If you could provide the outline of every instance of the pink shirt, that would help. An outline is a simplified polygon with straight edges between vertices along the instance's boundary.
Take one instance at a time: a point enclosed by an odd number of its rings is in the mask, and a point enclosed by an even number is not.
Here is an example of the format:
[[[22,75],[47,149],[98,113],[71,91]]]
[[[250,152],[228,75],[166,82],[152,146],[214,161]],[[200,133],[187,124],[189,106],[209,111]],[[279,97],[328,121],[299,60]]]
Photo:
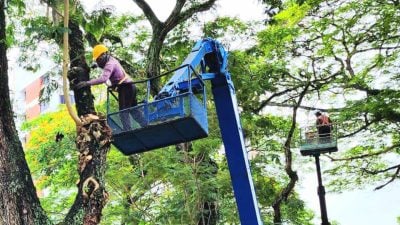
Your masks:
[[[102,75],[99,78],[88,81],[89,85],[95,85],[99,84],[104,83],[108,80],[110,80],[113,86],[119,83],[125,76],[122,67],[119,62],[119,61],[114,58],[115,57],[110,56],[109,60],[104,67]],[[129,77],[122,83],[132,82],[130,78]]]

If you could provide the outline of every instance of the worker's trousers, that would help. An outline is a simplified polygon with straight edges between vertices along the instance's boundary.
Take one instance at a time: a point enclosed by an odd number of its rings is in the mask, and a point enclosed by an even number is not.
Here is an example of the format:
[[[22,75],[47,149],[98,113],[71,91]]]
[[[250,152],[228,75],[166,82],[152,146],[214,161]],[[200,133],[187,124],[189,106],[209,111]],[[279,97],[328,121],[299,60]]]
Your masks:
[[[117,92],[118,90],[119,107],[120,111],[122,110],[120,114],[121,120],[123,127],[124,131],[128,131],[131,130],[131,125],[132,123],[130,119],[131,114],[133,118],[140,126],[144,126],[144,119],[142,113],[142,112],[135,110],[124,110],[133,107],[137,105],[137,92],[135,84],[131,83],[123,83],[119,85],[118,84]]]

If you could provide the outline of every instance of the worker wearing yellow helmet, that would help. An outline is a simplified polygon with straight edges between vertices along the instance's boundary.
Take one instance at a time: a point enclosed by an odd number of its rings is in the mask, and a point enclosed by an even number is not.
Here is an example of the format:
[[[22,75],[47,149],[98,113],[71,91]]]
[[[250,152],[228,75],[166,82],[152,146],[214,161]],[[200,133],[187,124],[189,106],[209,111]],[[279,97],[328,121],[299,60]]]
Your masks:
[[[80,82],[74,88],[78,89],[86,87],[93,85],[96,85],[104,83],[107,84],[109,81],[112,88],[118,92],[119,109],[121,110],[132,107],[137,105],[136,92],[136,87],[121,65],[117,59],[111,56],[106,46],[102,44],[97,44],[93,49],[92,53],[93,59],[99,67],[103,69],[102,75],[98,78]],[[124,125],[124,129],[129,129],[128,125]],[[120,118],[123,120],[129,120],[129,118]]]

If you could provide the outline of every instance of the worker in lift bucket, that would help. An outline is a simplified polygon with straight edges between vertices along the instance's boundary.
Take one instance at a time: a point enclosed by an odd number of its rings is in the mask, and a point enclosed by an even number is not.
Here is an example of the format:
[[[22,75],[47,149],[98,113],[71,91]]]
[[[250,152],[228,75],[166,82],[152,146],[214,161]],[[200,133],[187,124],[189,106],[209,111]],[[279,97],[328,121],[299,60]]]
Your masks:
[[[96,85],[104,83],[108,86],[111,86],[113,90],[118,92],[119,109],[124,111],[120,113],[121,118],[124,131],[127,131],[131,129],[130,124],[129,114],[129,110],[123,110],[137,105],[137,101],[136,94],[137,94],[136,87],[121,65],[117,59],[111,56],[106,46],[102,44],[97,44],[93,49],[93,60],[96,62],[97,66],[103,69],[102,75],[98,78],[87,81],[82,81],[75,85],[75,89],[79,89],[93,85]],[[143,127],[144,124],[143,116],[138,112],[132,112],[135,120]]]
[[[332,125],[331,119],[326,115],[321,113],[322,112],[318,111],[315,114],[316,118],[317,117],[316,121],[317,131],[318,129],[319,142],[322,143],[328,143],[331,141]]]

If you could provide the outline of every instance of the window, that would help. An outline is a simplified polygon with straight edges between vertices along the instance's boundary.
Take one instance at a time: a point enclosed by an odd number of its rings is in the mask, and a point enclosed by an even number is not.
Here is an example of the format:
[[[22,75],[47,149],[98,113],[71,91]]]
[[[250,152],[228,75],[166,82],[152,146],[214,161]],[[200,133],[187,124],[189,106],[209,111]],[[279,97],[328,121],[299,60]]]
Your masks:
[[[60,104],[65,104],[65,102],[64,95],[60,95]],[[74,103],[75,105],[74,96],[70,94],[69,97],[70,97],[70,101],[73,105]]]
[[[27,93],[25,88],[21,93],[22,99],[24,101],[25,101],[27,97]]]
[[[50,80],[49,75],[46,75],[42,77],[42,86],[45,86],[49,84],[50,82]]]
[[[46,111],[49,107],[49,103],[47,102],[41,102],[40,105],[40,112],[42,112]]]

